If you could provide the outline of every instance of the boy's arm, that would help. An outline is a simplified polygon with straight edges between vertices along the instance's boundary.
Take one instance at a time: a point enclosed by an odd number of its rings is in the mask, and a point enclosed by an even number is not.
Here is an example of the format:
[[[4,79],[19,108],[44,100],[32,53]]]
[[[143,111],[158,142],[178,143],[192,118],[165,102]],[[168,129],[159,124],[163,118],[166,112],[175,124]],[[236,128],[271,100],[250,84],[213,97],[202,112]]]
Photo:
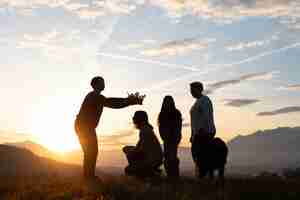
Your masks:
[[[104,98],[104,106],[107,107],[117,109],[124,108],[131,105],[134,105],[134,102],[130,102],[128,98]]]
[[[111,98],[113,97],[108,98],[104,97],[104,106],[107,107],[117,109],[123,108],[127,107],[131,105],[141,105],[143,101],[135,97],[123,98]]]

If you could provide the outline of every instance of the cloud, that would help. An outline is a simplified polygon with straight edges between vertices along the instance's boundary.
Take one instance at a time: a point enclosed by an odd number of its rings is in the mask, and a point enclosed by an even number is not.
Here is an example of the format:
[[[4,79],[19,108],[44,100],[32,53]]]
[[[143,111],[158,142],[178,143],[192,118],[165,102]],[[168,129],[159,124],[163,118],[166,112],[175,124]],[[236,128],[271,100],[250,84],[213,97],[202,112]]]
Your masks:
[[[163,8],[167,12],[170,17],[179,17],[187,15],[191,15],[198,16],[205,19],[209,19],[218,22],[227,23],[247,17],[265,16],[267,17],[276,18],[289,17],[287,18],[299,17],[299,13],[298,15],[300,5],[298,0],[150,0],[150,3],[156,6]]]
[[[123,51],[127,51],[131,49],[137,49],[144,48],[148,45],[152,45],[157,43],[157,41],[150,39],[144,39],[146,40],[137,41],[123,45],[120,45],[118,48]]]
[[[70,63],[79,62],[81,58],[95,56],[96,49],[91,48],[93,47],[81,46],[76,46],[73,44],[77,44],[81,45],[81,30],[73,30],[68,32],[62,33],[64,32],[59,32],[54,29],[54,30],[42,33],[43,34],[24,34],[22,38],[18,39],[16,42],[16,48],[20,49],[24,49],[37,50],[38,54],[46,57],[50,60],[56,62],[56,61],[66,63]]]
[[[93,19],[101,16],[105,16],[106,14],[105,10],[104,9],[100,9],[96,7],[82,7],[78,9],[76,9],[73,11],[77,16],[78,14],[79,18],[84,19]]]
[[[182,40],[177,40],[165,43],[156,48],[147,49],[141,52],[143,53],[141,54],[152,57],[165,56],[171,56],[184,54],[191,51],[195,50],[199,50],[208,48],[209,44],[216,41],[212,38],[205,39],[193,38],[187,38]]]
[[[225,99],[223,100],[227,103],[224,105],[235,107],[240,107],[256,103],[260,101],[261,100],[255,99]]]
[[[80,32],[79,30],[75,30],[65,33],[58,32],[58,31],[54,29],[48,32],[45,32],[41,34],[24,34],[22,40],[18,43],[21,44],[28,44],[29,48],[31,46],[40,46],[55,45],[59,43],[69,42],[73,42],[76,40],[80,40]],[[22,48],[26,48],[26,45],[17,45],[17,47]]]
[[[42,7],[57,8],[61,8],[76,15],[82,19],[93,19],[100,16],[113,14],[118,15],[128,15],[135,11],[139,5],[148,6],[150,5],[158,7],[166,11],[167,15],[173,18],[177,18],[188,15],[198,16],[199,17],[222,23],[228,23],[248,17],[254,17],[261,16],[273,18],[278,18],[280,22],[286,22],[282,24],[287,24],[292,27],[299,27],[299,23],[294,23],[299,19],[300,3],[298,0],[150,0],[146,1],[142,0],[96,0],[92,1],[86,0],[9,0],[0,0],[0,7],[10,8],[15,9],[17,13],[27,15],[34,10]]]
[[[210,72],[215,71],[222,68],[234,67],[242,64],[249,63],[253,62],[265,57],[280,53],[287,51],[291,49],[299,48],[300,44],[300,42],[296,42],[298,43],[293,43],[282,47],[280,48],[274,49],[260,53],[254,56],[249,57],[245,59],[235,62],[227,64],[208,64],[206,65],[208,69],[209,70],[197,72],[199,71],[189,73],[182,76],[176,77],[175,79],[165,80],[152,86],[148,88],[144,88],[141,90],[146,91],[150,91],[163,88],[180,81],[188,80],[194,77],[201,75],[207,74]],[[190,66],[185,66],[188,67]]]
[[[259,47],[267,45],[271,43],[272,41],[277,40],[278,40],[278,36],[276,35],[273,36],[269,39],[263,40],[259,40],[248,42],[242,42],[235,44],[228,45],[226,48],[228,51],[237,51],[246,49]]]
[[[110,15],[128,15],[133,11],[136,9],[136,4],[133,3],[135,2],[131,2],[124,0],[112,0],[108,1],[102,0],[104,1],[96,1],[91,3],[87,1],[86,3],[77,3],[79,2],[74,3],[71,1],[65,4],[64,5],[63,7],[70,12],[76,14],[79,18],[84,19],[94,19],[98,17]]]
[[[61,8],[68,12],[72,13],[76,15],[82,19],[95,19],[96,17],[113,14],[119,15],[125,14],[129,14],[136,9],[136,5],[140,3],[135,1],[121,0],[108,0],[110,1],[103,0],[91,1],[87,0],[83,1],[73,0],[29,0],[31,1],[25,0],[0,0],[0,7],[11,8],[21,15],[24,14],[28,15],[31,11],[31,13],[36,9],[44,7],[52,8],[53,9],[57,8]]]
[[[298,106],[288,106],[290,107],[286,107],[272,111],[266,112],[260,112],[256,114],[259,116],[271,116],[284,114],[291,113],[300,112],[300,107]]]
[[[127,56],[122,55],[114,54],[99,52],[98,53],[99,56],[108,57],[116,59],[123,59],[128,61],[141,62],[146,63],[153,64],[166,67],[177,69],[183,69],[196,72],[196,70],[199,74],[199,70],[197,67],[185,65],[180,65],[163,62],[154,60],[139,58]]]
[[[276,71],[274,72],[263,72],[247,74],[239,77],[235,79],[232,79],[218,82],[211,84],[210,83],[207,87],[208,89],[204,92],[207,94],[213,93],[213,92],[217,90],[231,85],[235,85],[240,83],[244,81],[257,80],[269,80],[273,78],[275,74],[279,73]]]
[[[300,84],[292,84],[294,85],[289,85],[280,87],[279,89],[282,90],[296,91],[300,91]]]
[[[112,0],[108,1],[105,1],[107,9],[112,13],[115,14],[123,14],[127,15],[129,14],[136,9],[136,4],[132,3],[129,2],[131,1],[123,0]]]

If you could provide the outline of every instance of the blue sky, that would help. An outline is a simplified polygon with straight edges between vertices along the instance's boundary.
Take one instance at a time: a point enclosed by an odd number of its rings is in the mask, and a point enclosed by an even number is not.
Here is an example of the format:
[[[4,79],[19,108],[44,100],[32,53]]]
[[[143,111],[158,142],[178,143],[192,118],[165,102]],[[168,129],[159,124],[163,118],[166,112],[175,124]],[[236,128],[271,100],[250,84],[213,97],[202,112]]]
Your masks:
[[[281,126],[299,126],[300,90],[299,69],[300,40],[299,36],[300,26],[300,3],[295,0],[119,0],[104,1],[96,0],[27,0],[0,0],[0,49],[2,53],[0,64],[1,72],[0,79],[2,98],[0,120],[2,133],[1,142],[24,139],[24,135],[55,150],[64,150],[78,148],[78,143],[73,130],[73,122],[83,98],[89,90],[89,80],[96,75],[103,75],[107,83],[107,88],[103,93],[108,96],[126,96],[127,92],[139,91],[147,95],[144,105],[120,110],[105,110],[98,130],[99,136],[114,138],[110,135],[124,136],[123,140],[134,144],[136,135],[127,136],[131,128],[130,120],[135,110],[144,109],[149,113],[152,123],[155,124],[163,96],[169,94],[175,97],[176,103],[184,115],[185,123],[189,122],[189,110],[194,100],[189,94],[189,83],[193,81],[202,81],[210,92],[209,95],[214,102],[216,123],[219,136],[227,140],[239,134],[249,134],[259,129],[266,129]],[[181,145],[188,145],[189,127],[184,130],[184,140]],[[9,137],[8,132],[14,133]]]

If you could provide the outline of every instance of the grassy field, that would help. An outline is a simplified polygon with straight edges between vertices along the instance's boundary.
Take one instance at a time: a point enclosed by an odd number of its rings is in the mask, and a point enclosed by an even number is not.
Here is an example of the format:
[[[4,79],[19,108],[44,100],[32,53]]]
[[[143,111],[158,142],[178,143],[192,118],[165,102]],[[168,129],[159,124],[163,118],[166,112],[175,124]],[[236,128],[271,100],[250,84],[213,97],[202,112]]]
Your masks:
[[[193,200],[202,200],[219,199],[223,195],[218,191],[214,182],[207,179],[199,181],[192,178],[183,178],[175,184],[164,179],[144,182],[132,178],[120,176],[116,177],[111,177],[107,176],[103,178],[104,185],[98,185],[103,189],[104,193],[93,194],[86,190],[81,180],[77,178],[41,177],[21,178],[15,179],[2,177],[0,187],[0,199],[3,200],[89,200],[95,199],[118,200]],[[285,180],[278,178],[255,178],[251,179],[231,178],[227,178],[224,196],[225,200],[300,200],[300,179],[291,179]]]

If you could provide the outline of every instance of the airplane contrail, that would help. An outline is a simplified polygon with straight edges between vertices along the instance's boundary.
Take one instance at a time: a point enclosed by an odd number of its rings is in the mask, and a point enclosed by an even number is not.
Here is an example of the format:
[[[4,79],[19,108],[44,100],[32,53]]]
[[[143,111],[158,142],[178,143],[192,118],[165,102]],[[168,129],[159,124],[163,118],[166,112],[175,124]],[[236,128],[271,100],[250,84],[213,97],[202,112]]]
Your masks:
[[[127,56],[121,55],[112,54],[108,53],[99,52],[96,54],[105,57],[109,57],[117,59],[122,59],[130,61],[141,62],[145,63],[154,64],[171,68],[179,69],[183,69],[196,72],[196,71],[200,71],[200,69],[196,67],[184,65],[180,65],[163,62],[146,59],[139,58]]]
[[[183,76],[181,76],[175,79],[167,80],[161,82],[150,87],[144,88],[140,88],[139,91],[144,92],[150,92],[156,89],[158,89],[163,88],[179,81],[180,81],[192,78],[192,77],[205,74],[209,72],[204,71],[206,72],[198,72],[200,73],[191,72],[187,74],[186,74]]]
[[[279,53],[287,50],[295,48],[300,46],[300,42],[298,42],[296,43],[282,47],[281,48],[268,51],[264,52],[252,57],[250,57],[246,59],[236,62],[229,64],[223,64],[224,67],[229,67],[238,65],[246,63],[260,59],[260,58],[275,54],[275,53]]]
[[[287,50],[295,48],[300,46],[300,42],[298,42],[293,44],[289,45],[276,49],[264,52],[254,56],[246,58],[246,59],[231,63],[227,64],[206,64],[207,67],[216,66],[221,66],[219,67],[213,68],[209,68],[209,69],[205,71],[201,71],[199,68],[191,66],[183,65],[179,65],[173,64],[157,61],[146,59],[137,58],[128,56],[112,54],[108,53],[98,52],[97,54],[101,56],[114,58],[119,59],[124,59],[130,61],[141,62],[155,64],[172,68],[183,69],[188,70],[193,72],[191,73],[185,74],[184,76],[178,77],[174,79],[168,80],[163,81],[157,84],[156,84],[149,88],[143,88],[140,90],[145,91],[149,91],[147,92],[157,89],[162,88],[179,81],[186,80],[192,77],[209,73],[209,72],[218,70],[222,68],[237,66],[238,65],[247,63],[258,60],[264,57],[272,55],[278,53],[283,52]]]
[[[199,73],[195,73],[195,72],[187,74],[183,76],[175,78],[176,79],[166,80],[161,82],[149,88],[147,91],[150,91],[168,86],[176,82],[184,80],[187,80],[194,76],[196,76],[202,74],[202,75],[207,73],[211,71],[215,71],[224,67],[232,67],[238,65],[247,63],[258,60],[264,57],[272,55],[278,53],[283,52],[290,49],[296,48],[300,46],[300,42],[299,42],[289,45],[276,49],[264,52],[259,54],[245,59],[237,62],[235,62],[228,64],[209,64],[206,66],[222,66],[219,68],[213,68],[205,72]]]

